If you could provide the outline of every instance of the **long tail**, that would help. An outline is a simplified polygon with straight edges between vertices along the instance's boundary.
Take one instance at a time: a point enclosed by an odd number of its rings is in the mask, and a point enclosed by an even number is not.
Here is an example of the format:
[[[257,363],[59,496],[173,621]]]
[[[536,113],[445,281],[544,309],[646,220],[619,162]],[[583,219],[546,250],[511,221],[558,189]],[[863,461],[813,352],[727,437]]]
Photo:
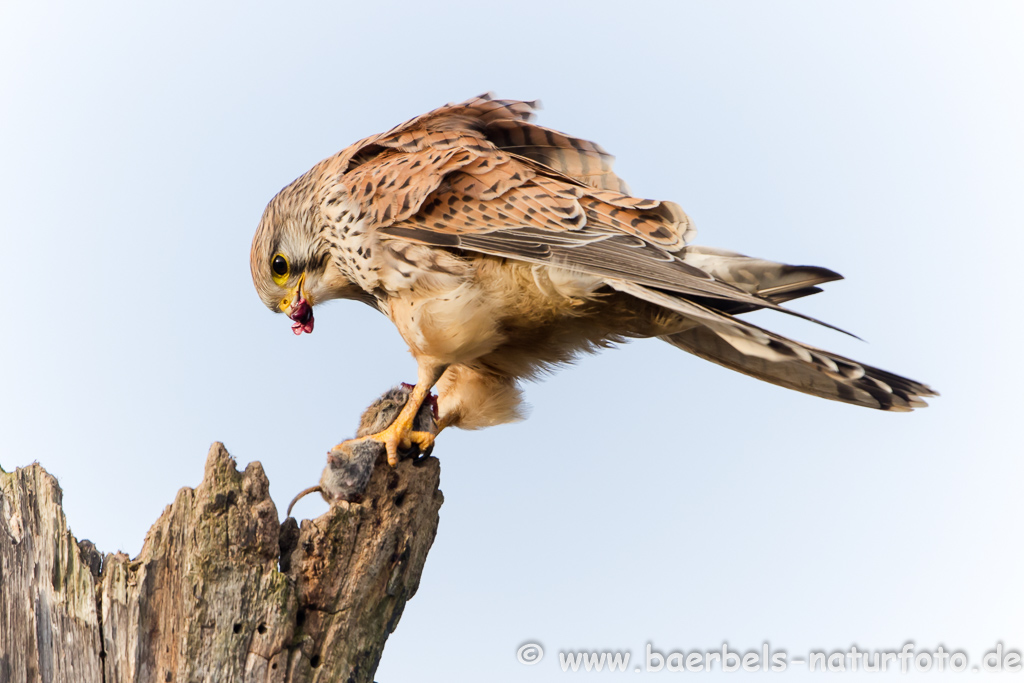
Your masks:
[[[707,360],[767,382],[812,395],[871,408],[897,412],[906,412],[928,405],[921,397],[939,395],[925,384],[870,366],[761,330],[769,339],[767,346],[783,347],[792,356],[768,359],[751,354],[704,326],[698,326],[689,330],[663,337],[670,344]]]
[[[688,328],[660,338],[675,346],[707,360],[767,382],[819,397],[887,411],[905,412],[928,405],[922,398],[939,394],[924,384],[778,335],[732,316],[752,309],[723,308],[716,301],[685,298],[623,280],[607,279],[606,283],[615,289],[681,314],[688,322]],[[821,291],[814,285],[842,277],[823,268],[783,265],[713,249],[701,248],[685,260],[701,260],[700,267],[714,275],[777,303]]]

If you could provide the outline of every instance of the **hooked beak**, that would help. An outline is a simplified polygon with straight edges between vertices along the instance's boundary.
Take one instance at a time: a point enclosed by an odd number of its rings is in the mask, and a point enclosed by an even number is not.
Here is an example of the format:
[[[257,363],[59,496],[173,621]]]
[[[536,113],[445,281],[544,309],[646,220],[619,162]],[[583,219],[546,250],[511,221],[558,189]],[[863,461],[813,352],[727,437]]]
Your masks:
[[[293,321],[292,330],[294,334],[300,335],[304,332],[311,333],[314,327],[314,318],[312,308],[312,304],[309,300],[309,296],[304,287],[305,274],[303,273],[295,287],[288,291],[288,296],[280,302],[279,308]]]

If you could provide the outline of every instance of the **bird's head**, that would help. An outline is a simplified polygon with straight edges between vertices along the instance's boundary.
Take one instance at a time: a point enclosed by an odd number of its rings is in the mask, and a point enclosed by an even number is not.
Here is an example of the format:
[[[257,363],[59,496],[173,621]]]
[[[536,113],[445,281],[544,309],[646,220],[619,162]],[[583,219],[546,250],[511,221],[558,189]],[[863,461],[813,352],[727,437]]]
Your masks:
[[[250,255],[250,264],[254,285],[261,299],[271,311],[285,313],[293,321],[292,330],[297,335],[303,332],[312,333],[314,324],[313,305],[337,296],[332,290],[329,273],[330,253],[327,243],[320,237],[316,217],[319,213],[308,203],[297,200],[302,195],[289,186],[275,197],[268,205],[255,234]]]

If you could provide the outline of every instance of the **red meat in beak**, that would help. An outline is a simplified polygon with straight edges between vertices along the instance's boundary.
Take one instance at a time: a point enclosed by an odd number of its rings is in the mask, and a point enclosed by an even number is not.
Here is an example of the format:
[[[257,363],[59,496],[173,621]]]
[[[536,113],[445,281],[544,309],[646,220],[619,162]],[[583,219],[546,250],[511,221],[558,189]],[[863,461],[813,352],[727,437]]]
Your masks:
[[[311,333],[314,327],[314,318],[312,308],[308,302],[304,299],[300,299],[292,308],[289,314],[289,318],[294,321],[292,327],[293,334],[299,335],[304,332]]]

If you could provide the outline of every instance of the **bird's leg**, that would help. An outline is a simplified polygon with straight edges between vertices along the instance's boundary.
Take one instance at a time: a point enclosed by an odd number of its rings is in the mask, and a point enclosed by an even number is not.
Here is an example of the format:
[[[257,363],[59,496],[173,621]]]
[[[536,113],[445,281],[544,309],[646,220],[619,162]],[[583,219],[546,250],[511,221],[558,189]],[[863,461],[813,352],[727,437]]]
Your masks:
[[[424,402],[430,394],[432,388],[440,378],[447,366],[421,361],[418,368],[418,379],[398,417],[384,430],[363,438],[377,441],[385,445],[389,465],[394,466],[398,464],[399,458],[398,451],[409,447],[415,442],[422,452],[432,447],[436,433],[421,431],[413,431],[414,420]]]
[[[435,421],[436,427],[434,433],[435,438],[447,427],[452,425],[456,418],[458,416],[450,412],[442,417],[435,417]]]

